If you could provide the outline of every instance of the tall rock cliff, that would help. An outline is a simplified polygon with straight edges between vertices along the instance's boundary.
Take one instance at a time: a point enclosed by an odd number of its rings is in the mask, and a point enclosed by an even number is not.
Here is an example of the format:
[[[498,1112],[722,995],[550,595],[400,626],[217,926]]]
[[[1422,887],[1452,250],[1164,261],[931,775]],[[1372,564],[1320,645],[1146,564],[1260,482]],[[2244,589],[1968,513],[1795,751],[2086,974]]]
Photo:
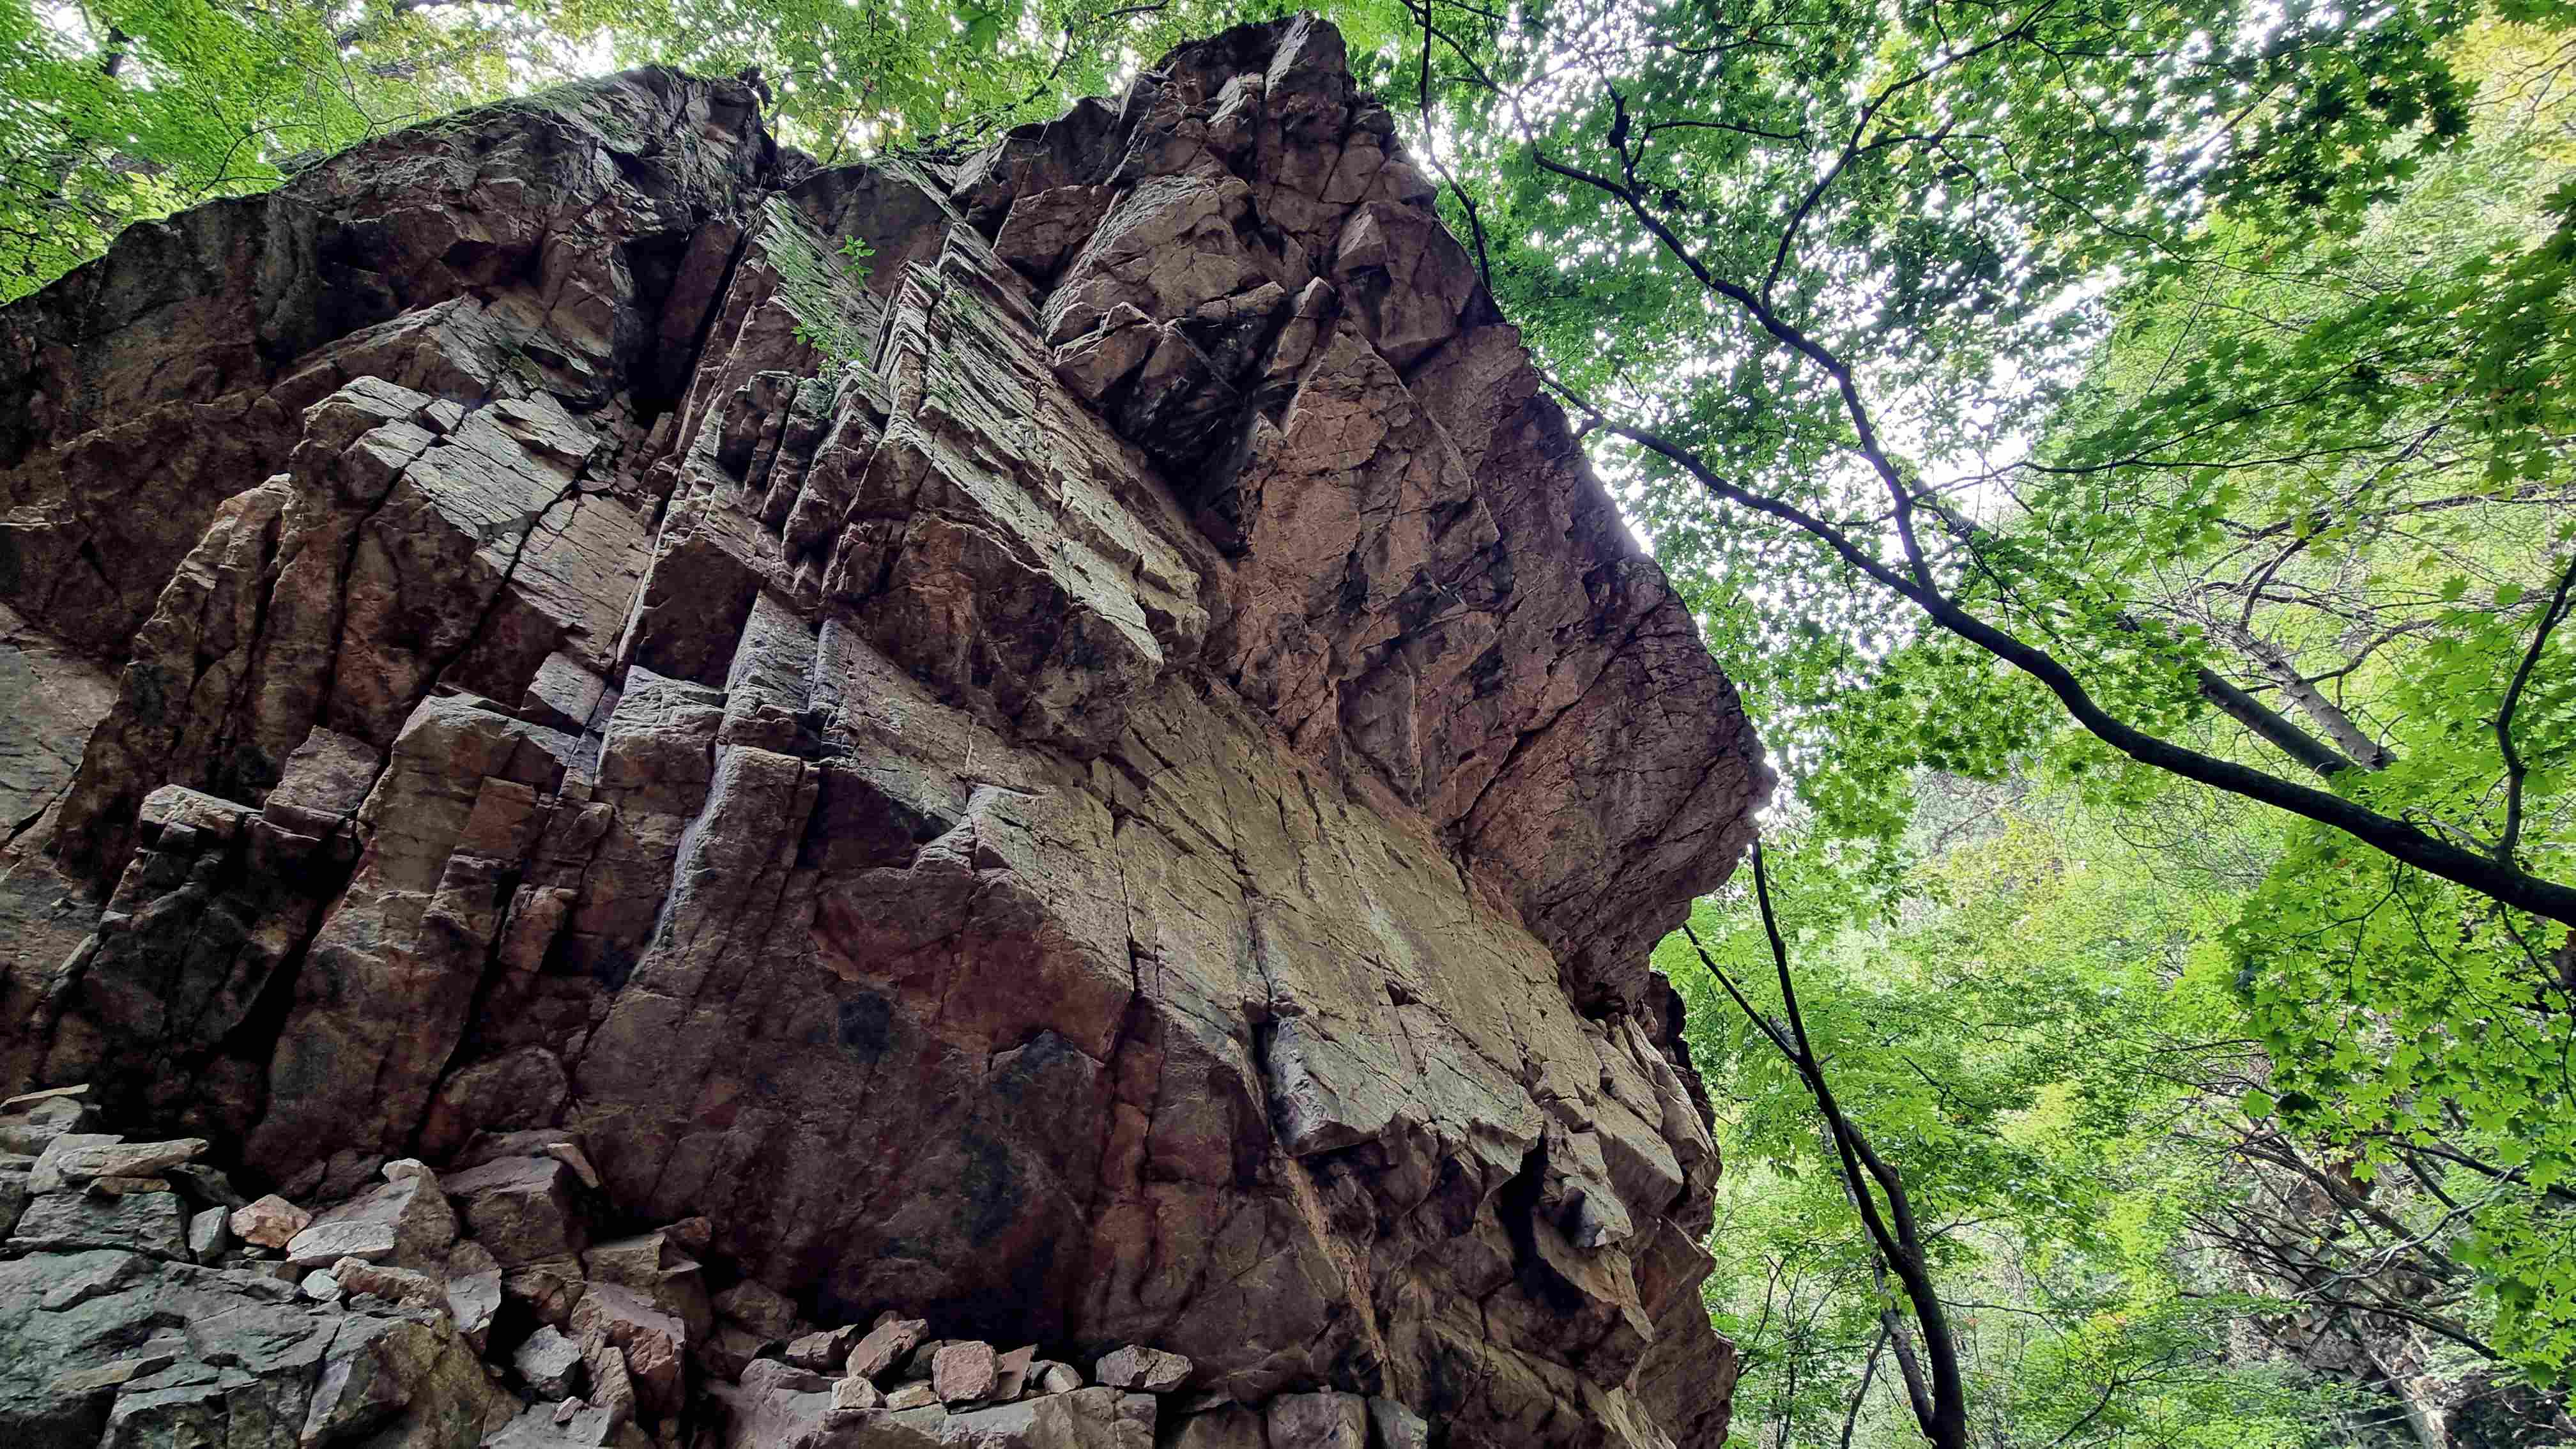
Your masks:
[[[204,1140],[235,1178],[311,1208],[420,1181],[416,1157],[462,1194],[532,1128],[599,1180],[585,1211],[600,1233],[676,1221],[712,1284],[765,1285],[825,1329],[900,1307],[951,1331],[1078,1355],[1129,1342],[1186,1355],[1198,1407],[1329,1387],[1408,1405],[1449,1445],[1716,1445],[1733,1370],[1698,1301],[1714,1156],[1707,1108],[1647,948],[1733,866],[1770,781],[1741,708],[1661,573],[1637,551],[1328,24],[1301,19],[1231,31],[962,163],[819,167],[773,144],[745,85],[644,70],[434,122],[349,150],[279,189],[134,229],[106,257],[0,314],[0,870],[0,1089],[87,1084],[106,1118]],[[465,1227],[545,1317],[528,1275],[580,1248],[493,1227],[464,1196]]]

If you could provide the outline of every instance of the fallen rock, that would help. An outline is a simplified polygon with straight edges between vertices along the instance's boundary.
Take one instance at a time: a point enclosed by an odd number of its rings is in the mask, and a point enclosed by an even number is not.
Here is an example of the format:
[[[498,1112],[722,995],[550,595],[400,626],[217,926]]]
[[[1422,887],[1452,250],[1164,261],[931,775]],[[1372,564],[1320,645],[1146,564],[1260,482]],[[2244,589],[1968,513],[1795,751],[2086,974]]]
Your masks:
[[[457,1237],[458,1222],[435,1178],[425,1175],[393,1179],[352,1201],[319,1214],[284,1246],[287,1260],[302,1268],[326,1265],[346,1256],[411,1268],[440,1269]]]
[[[877,1323],[851,1349],[845,1363],[846,1373],[878,1380],[907,1358],[922,1344],[928,1329],[927,1320],[888,1318]]]
[[[1101,1384],[1112,1387],[1140,1389],[1152,1392],[1167,1392],[1180,1388],[1188,1379],[1194,1367],[1188,1358],[1156,1349],[1131,1345],[1114,1351],[1097,1361],[1093,1373]]]
[[[411,1270],[374,1264],[355,1257],[345,1257],[328,1270],[345,1295],[369,1294],[391,1303],[432,1311],[444,1311],[446,1304],[445,1284],[432,1276]]]
[[[881,1408],[885,1405],[885,1396],[866,1377],[853,1375],[835,1381],[832,1392],[832,1408],[838,1411],[857,1411]]]
[[[937,1352],[932,1363],[931,1382],[941,1401],[951,1406],[978,1403],[995,1397],[997,1392],[997,1357],[990,1344],[977,1341],[948,1343]]]
[[[574,1208],[569,1168],[551,1157],[505,1156],[444,1178],[444,1190],[463,1205],[463,1219],[474,1237],[507,1269],[546,1260],[575,1257],[584,1245],[584,1233]]]
[[[1037,1388],[1047,1394],[1067,1393],[1085,1386],[1079,1371],[1068,1364],[1057,1362],[1048,1362],[1037,1371],[1034,1381]]]
[[[478,1244],[468,1240],[452,1247],[445,1269],[445,1299],[448,1313],[467,1342],[478,1354],[487,1351],[492,1323],[503,1300],[502,1273],[496,1260]]]
[[[554,1327],[541,1324],[512,1354],[511,1363],[534,1398],[560,1400],[579,1395],[583,1390],[582,1349]]]
[[[521,1303],[537,1320],[560,1327],[568,1325],[574,1308],[588,1287],[576,1260],[564,1257],[530,1262],[503,1270],[502,1289],[505,1300]]]
[[[785,1345],[784,1356],[789,1363],[810,1371],[828,1373],[840,1371],[862,1334],[854,1325],[808,1333],[797,1337]]]
[[[1035,1345],[1030,1345],[995,1355],[994,1363],[994,1379],[989,1397],[998,1401],[1013,1401],[1023,1396],[1035,1357]]]
[[[0,1153],[39,1156],[61,1135],[86,1131],[96,1116],[88,1099],[89,1085],[82,1084],[17,1095],[0,1103]]]
[[[212,1264],[218,1262],[231,1247],[231,1236],[226,1209],[218,1206],[204,1209],[187,1218],[186,1243],[189,1256],[201,1263]]]
[[[937,1443],[976,1449],[1153,1449],[1156,1443],[1156,1402],[1151,1395],[1124,1393],[1108,1388],[1091,1389],[951,1414],[937,1429]]]
[[[152,1178],[201,1156],[209,1144],[203,1139],[193,1138],[159,1142],[132,1143],[110,1135],[65,1133],[48,1144],[34,1166],[31,1187],[40,1194],[100,1179]]]
[[[278,1195],[269,1194],[235,1210],[228,1221],[234,1235],[257,1247],[283,1249],[312,1222],[312,1215]]]
[[[926,1380],[917,1380],[902,1384],[885,1394],[885,1408],[897,1412],[923,1408],[938,1407],[942,1401],[931,1383]]]
[[[640,1404],[657,1414],[670,1414],[681,1407],[688,1337],[685,1325],[633,1290],[621,1284],[593,1282],[573,1307],[570,1320],[571,1334],[595,1369],[613,1344],[634,1382]]]

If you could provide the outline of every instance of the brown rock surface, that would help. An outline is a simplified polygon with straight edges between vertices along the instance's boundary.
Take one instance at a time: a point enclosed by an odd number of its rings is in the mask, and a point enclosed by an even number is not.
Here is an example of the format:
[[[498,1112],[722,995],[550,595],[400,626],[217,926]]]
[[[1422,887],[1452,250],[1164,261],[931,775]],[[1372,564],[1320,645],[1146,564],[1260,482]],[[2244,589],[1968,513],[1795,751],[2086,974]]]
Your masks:
[[[0,854],[0,1091],[87,1080],[116,1112],[306,1203],[344,1203],[389,1159],[424,1157],[508,1298],[583,1344],[594,1396],[572,1420],[511,1419],[514,1437],[602,1444],[683,1396],[693,1343],[734,1364],[777,1324],[766,1302],[717,1335],[696,1262],[779,1289],[826,1327],[899,1306],[953,1331],[1081,1359],[1133,1342],[1188,1356],[1194,1386],[1255,1403],[1285,1389],[1381,1396],[1440,1422],[1450,1445],[1714,1446],[1733,1361],[1697,1303],[1714,1160],[1704,1103],[1646,948],[1731,869],[1769,782],[1745,716],[1661,574],[1638,551],[1326,24],[1299,18],[1229,31],[960,165],[815,168],[769,141],[747,86],[642,70],[372,140],[256,197],[134,229],[102,260],[0,314],[0,678],[24,702],[0,736],[0,788],[23,827]],[[1061,1417],[1132,1438],[1127,1400],[1104,1388],[979,1409],[1001,1437]],[[457,1226],[393,1216],[383,1257],[425,1271]],[[55,1204],[38,1224],[68,1244],[128,1229]],[[584,1232],[701,1218],[685,1248]],[[800,321],[860,339],[857,360],[818,357]],[[838,270],[842,237],[874,248],[865,277]]]

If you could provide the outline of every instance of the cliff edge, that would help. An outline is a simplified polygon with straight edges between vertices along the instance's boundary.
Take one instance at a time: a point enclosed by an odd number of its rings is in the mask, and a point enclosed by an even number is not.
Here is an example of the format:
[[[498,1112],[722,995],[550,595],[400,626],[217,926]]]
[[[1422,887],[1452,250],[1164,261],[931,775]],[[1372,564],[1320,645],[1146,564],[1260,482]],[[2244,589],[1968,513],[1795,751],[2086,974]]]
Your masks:
[[[1199,1410],[1332,1389],[1403,1405],[1447,1445],[1718,1445],[1733,1365],[1698,1300],[1716,1159],[1704,1100],[1648,948],[1733,867],[1771,783],[1751,728],[1669,584],[1631,540],[1328,24],[1304,17],[1229,31],[962,163],[817,167],[771,141],[746,86],[649,69],[461,114],[361,145],[263,195],[149,224],[0,321],[0,811],[0,1090],[86,1084],[107,1119],[205,1140],[238,1179],[314,1208],[353,1198],[391,1161],[473,1176],[521,1132],[576,1145],[600,1233],[680,1221],[711,1285],[760,1284],[824,1330],[892,1310],[1074,1359],[1128,1342],[1186,1355]],[[691,1387],[635,1421],[673,1445],[723,1415]],[[744,1370],[697,1353],[688,1384]]]

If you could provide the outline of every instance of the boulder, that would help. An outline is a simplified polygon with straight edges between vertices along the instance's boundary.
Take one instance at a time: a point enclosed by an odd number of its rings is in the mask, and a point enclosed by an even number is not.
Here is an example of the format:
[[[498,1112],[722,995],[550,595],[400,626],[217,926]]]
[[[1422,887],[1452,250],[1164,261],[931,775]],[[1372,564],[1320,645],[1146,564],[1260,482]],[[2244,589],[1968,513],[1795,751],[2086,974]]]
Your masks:
[[[1155,1392],[1169,1392],[1182,1386],[1190,1377],[1193,1367],[1190,1359],[1156,1349],[1130,1345],[1116,1350],[1100,1358],[1094,1366],[1094,1375],[1101,1384],[1113,1387],[1139,1389]]]
[[[926,1320],[889,1317],[878,1322],[851,1348],[845,1363],[846,1373],[879,1380],[905,1360],[921,1345],[929,1327]]]
[[[186,1245],[190,1256],[198,1262],[211,1264],[219,1262],[232,1245],[227,1210],[217,1205],[189,1215],[186,1228]]]
[[[269,1194],[233,1211],[228,1221],[234,1235],[256,1247],[283,1249],[312,1222],[312,1215],[278,1195]]]
[[[285,1244],[286,1259],[299,1267],[325,1266],[347,1256],[414,1269],[441,1269],[458,1234],[457,1218],[434,1178],[425,1175],[392,1180],[349,1202],[322,1212]]]
[[[95,1179],[150,1178],[191,1161],[207,1149],[206,1140],[196,1138],[138,1143],[107,1135],[67,1133],[50,1142],[34,1165],[30,1188],[40,1194],[89,1183]]]
[[[802,1334],[785,1345],[784,1356],[789,1363],[811,1371],[828,1373],[841,1370],[862,1333],[855,1325]]]
[[[931,1382],[941,1401],[952,1407],[977,1403],[996,1397],[998,1384],[997,1355],[990,1344],[976,1341],[962,1341],[945,1345],[936,1353],[931,1366]]]
[[[578,1255],[586,1236],[574,1207],[571,1170],[552,1157],[506,1156],[443,1178],[444,1190],[462,1205],[462,1216],[475,1239],[506,1268]]]
[[[903,1383],[885,1394],[885,1408],[896,1412],[938,1407],[941,1401],[934,1387],[927,1379]]]
[[[581,1348],[557,1329],[542,1324],[512,1352],[511,1364],[535,1399],[559,1400],[580,1395],[583,1389],[583,1354]]]
[[[989,1397],[999,1401],[1012,1401],[1023,1396],[1035,1358],[1035,1345],[1029,1345],[995,1355],[994,1363],[994,1381]]]

